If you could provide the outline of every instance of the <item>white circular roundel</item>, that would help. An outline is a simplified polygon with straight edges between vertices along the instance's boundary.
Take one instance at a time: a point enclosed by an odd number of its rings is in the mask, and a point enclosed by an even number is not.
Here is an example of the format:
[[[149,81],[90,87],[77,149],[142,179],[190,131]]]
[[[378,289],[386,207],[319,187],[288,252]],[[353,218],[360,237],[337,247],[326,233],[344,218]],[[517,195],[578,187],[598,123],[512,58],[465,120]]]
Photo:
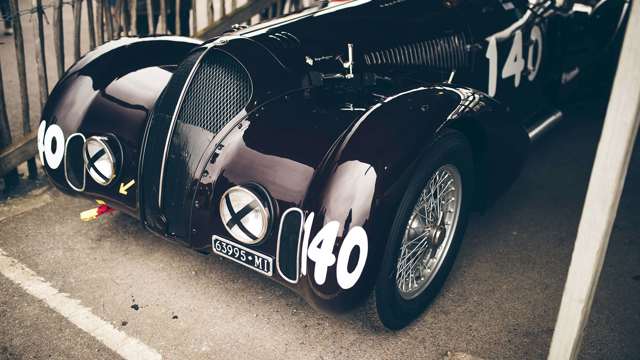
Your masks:
[[[106,142],[106,138],[93,136],[87,139],[84,146],[83,153],[86,170],[94,181],[99,184],[105,186],[109,185],[112,182],[116,175],[115,170],[115,159],[112,151]]]
[[[57,124],[52,124],[45,130],[43,143],[44,157],[46,160],[46,164],[52,169],[57,169],[62,161],[63,160],[65,143],[62,129]],[[39,134],[42,128],[42,124],[39,129]]]
[[[258,196],[248,189],[241,186],[235,186],[225,192],[220,202],[220,214],[222,222],[229,233],[237,240],[247,244],[255,244],[260,242],[266,236],[269,224],[270,216],[269,211],[263,204]]]

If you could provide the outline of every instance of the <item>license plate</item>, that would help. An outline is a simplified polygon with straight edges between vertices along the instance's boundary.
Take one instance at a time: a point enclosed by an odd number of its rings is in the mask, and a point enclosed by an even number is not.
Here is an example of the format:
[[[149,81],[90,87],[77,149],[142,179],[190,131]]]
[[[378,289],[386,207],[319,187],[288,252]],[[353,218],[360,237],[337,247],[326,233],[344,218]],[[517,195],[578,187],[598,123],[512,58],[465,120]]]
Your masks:
[[[212,241],[214,254],[215,253],[268,276],[272,276],[273,272],[273,260],[272,258],[240,245],[221,238],[217,236],[213,236]]]

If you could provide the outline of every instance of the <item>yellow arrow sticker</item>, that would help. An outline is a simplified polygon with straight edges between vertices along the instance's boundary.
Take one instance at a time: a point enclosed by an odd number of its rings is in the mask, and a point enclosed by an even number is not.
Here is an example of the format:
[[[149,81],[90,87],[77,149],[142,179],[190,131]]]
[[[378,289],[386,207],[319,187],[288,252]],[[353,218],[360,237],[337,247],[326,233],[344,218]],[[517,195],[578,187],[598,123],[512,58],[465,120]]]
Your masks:
[[[127,190],[132,187],[135,183],[135,180],[132,180],[127,183],[121,183],[119,189],[119,193],[125,195],[129,194]]]

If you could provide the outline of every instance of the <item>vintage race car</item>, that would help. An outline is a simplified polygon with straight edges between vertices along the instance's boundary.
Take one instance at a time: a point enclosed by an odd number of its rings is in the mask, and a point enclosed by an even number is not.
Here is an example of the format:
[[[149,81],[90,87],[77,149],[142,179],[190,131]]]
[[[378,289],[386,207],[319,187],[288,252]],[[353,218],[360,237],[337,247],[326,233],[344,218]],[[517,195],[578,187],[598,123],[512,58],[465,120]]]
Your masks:
[[[50,180],[65,193],[98,199],[137,218],[152,232],[205,253],[215,253],[273,279],[294,290],[319,309],[336,312],[346,311],[364,303],[376,312],[384,327],[400,329],[419,316],[435,297],[453,265],[471,212],[488,206],[516,179],[532,141],[562,117],[560,98],[603,55],[611,56],[624,27],[630,3],[622,0],[541,1],[513,0],[357,0],[337,3],[324,2],[304,11],[247,28],[240,27],[205,42],[180,37],[126,38],[110,42],[88,53],[69,69],[54,89],[44,109],[38,135],[38,151]]]

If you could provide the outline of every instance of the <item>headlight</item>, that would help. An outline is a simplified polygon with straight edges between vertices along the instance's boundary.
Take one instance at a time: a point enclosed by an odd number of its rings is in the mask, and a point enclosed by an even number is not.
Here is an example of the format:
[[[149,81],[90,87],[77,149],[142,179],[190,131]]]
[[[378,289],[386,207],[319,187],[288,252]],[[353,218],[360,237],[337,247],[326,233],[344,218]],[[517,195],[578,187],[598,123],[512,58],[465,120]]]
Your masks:
[[[116,176],[116,158],[114,152],[107,143],[108,139],[105,137],[94,136],[87,139],[84,145],[83,153],[86,170],[94,181],[102,186],[106,186],[110,184]]]
[[[263,240],[268,231],[270,219],[270,213],[267,202],[251,190],[242,186],[235,186],[225,192],[220,202],[220,213],[221,219],[226,229],[234,238],[243,243],[248,244],[256,244]]]

